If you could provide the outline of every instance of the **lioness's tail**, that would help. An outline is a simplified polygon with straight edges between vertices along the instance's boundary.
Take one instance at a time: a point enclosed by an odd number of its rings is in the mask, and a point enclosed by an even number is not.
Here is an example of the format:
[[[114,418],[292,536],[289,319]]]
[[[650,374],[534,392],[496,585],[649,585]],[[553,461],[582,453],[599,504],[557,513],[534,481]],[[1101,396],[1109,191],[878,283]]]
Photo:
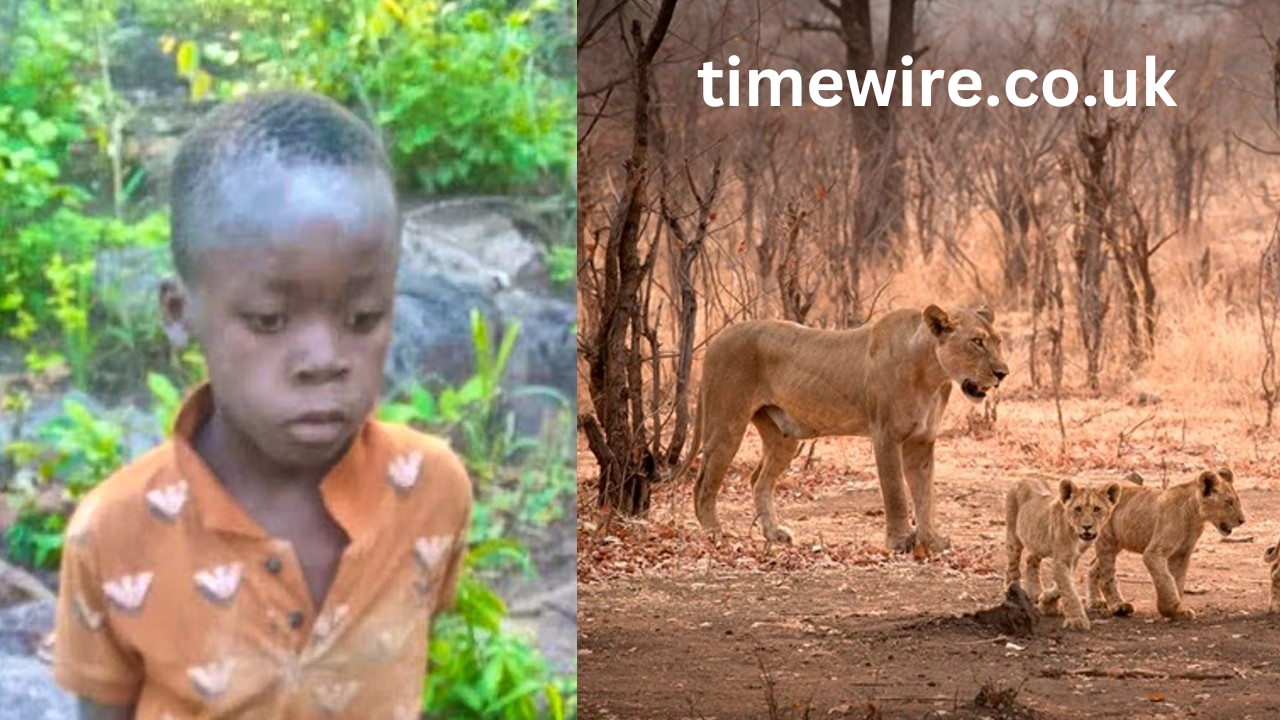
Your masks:
[[[679,481],[685,474],[691,465],[693,460],[700,452],[702,443],[704,395],[703,388],[699,387],[698,397],[693,426],[693,433],[690,444],[688,454],[685,459],[671,477],[672,480]]]

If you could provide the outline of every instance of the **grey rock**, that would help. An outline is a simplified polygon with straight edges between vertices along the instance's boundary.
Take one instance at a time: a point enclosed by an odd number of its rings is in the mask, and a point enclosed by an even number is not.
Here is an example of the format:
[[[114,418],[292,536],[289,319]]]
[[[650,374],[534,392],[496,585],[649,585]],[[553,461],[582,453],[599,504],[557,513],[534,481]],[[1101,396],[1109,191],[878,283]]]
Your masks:
[[[50,668],[32,655],[31,649],[38,640],[53,629],[54,606],[47,602],[31,602],[0,609],[0,716],[0,720],[63,720],[75,717],[75,703],[73,698],[53,682]]]
[[[404,246],[409,265],[471,275],[480,274],[499,287],[533,285],[545,279],[546,274],[539,246],[520,232],[510,218],[485,206],[483,202],[448,201],[423,206],[406,213],[404,225]]]
[[[470,312],[475,308],[501,331],[501,320],[497,308],[487,294],[474,284],[461,282],[450,276],[420,272],[402,267],[397,291],[393,337],[385,368],[388,390],[402,389],[416,381],[433,388],[441,383],[456,384],[463,382],[474,373],[475,355],[472,342]]]
[[[525,435],[539,435],[549,422],[554,422],[569,408],[576,393],[576,339],[572,329],[576,317],[576,305],[551,298],[541,297],[516,289],[497,295],[495,301],[506,324],[518,323],[519,330],[504,379],[504,387],[508,397],[507,410],[514,414],[515,428]],[[543,388],[554,392],[532,392],[529,388]]]

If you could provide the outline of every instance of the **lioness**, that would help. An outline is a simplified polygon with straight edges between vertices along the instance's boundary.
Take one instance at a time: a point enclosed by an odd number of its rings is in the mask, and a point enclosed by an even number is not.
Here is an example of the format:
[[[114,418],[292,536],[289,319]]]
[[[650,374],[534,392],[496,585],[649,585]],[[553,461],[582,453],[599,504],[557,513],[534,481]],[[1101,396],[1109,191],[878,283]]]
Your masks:
[[[1205,471],[1194,480],[1164,489],[1127,485],[1123,487],[1116,508],[1095,544],[1096,556],[1088,576],[1091,606],[1121,616],[1133,614],[1133,605],[1122,598],[1115,581],[1115,557],[1123,550],[1140,553],[1154,583],[1159,614],[1169,618],[1194,618],[1194,611],[1181,606],[1185,578],[1191,554],[1207,521],[1225,537],[1245,522],[1241,504],[1233,484],[1233,475],[1228,468],[1215,471]]]
[[[1081,599],[1075,588],[1074,573],[1081,554],[1093,543],[1112,512],[1120,493],[1120,484],[1113,482],[1100,489],[1078,485],[1068,479],[1060,480],[1056,494],[1048,481],[1036,478],[1027,478],[1018,482],[1006,495],[1007,562],[1005,580],[1006,587],[1021,583],[1020,566],[1024,551],[1026,555],[1026,592],[1031,601],[1038,602],[1044,614],[1057,614],[1060,599],[1065,599],[1064,628],[1089,630],[1090,625]],[[1047,558],[1052,560],[1054,586],[1042,593],[1040,576],[1041,562]]]
[[[1269,564],[1271,581],[1270,588],[1270,595],[1269,612],[1274,613],[1280,612],[1280,541],[1276,544],[1268,548],[1264,554],[1264,561]]]
[[[790,543],[791,531],[777,524],[773,499],[776,480],[794,458],[801,439],[828,436],[868,436],[872,438],[886,516],[886,543],[896,551],[911,551],[918,542],[928,553],[947,549],[950,540],[936,531],[934,524],[933,454],[938,425],[955,381],[972,401],[980,401],[1009,374],[1000,352],[1001,338],[993,326],[994,314],[988,307],[949,313],[932,304],[923,310],[892,310],[874,323],[853,330],[820,330],[785,321],[748,321],[729,326],[708,343],[690,453],[676,477],[681,475],[701,449],[704,460],[695,481],[695,511],[701,526],[713,533],[720,531],[715,502],[724,476],[741,443],[748,423],[754,424],[762,439],[763,457],[752,473],[755,504],[767,540]],[[912,530],[907,498],[908,485],[914,502],[916,530]]]

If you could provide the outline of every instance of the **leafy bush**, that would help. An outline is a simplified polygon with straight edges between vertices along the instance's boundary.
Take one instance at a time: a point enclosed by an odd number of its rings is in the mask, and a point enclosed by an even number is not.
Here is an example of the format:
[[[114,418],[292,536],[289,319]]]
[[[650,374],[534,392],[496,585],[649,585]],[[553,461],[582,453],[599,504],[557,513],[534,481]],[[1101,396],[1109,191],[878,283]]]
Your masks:
[[[557,12],[556,2],[541,0],[513,9],[508,3],[365,0],[349,4],[312,1],[286,4],[222,0],[196,3],[194,16],[220,19],[239,29],[207,42],[174,44],[180,74],[224,97],[273,86],[313,89],[341,101],[382,129],[402,185],[429,192],[565,191],[571,186],[576,140],[576,86],[573,77],[552,77],[539,60],[541,36],[536,28]],[[165,10],[148,3],[145,15],[159,21]],[[227,77],[225,82],[213,83],[210,72]],[[190,16],[184,24],[196,28]]]
[[[457,387],[445,387],[436,395],[417,383],[410,387],[406,398],[384,404],[378,411],[378,417],[384,421],[408,424],[430,431],[461,436],[461,451],[470,470],[486,483],[493,479],[496,468],[514,452],[532,446],[530,439],[518,437],[512,428],[500,418],[501,380],[518,334],[518,324],[508,326],[498,346],[493,348],[491,324],[476,310],[471,310],[472,338],[476,361],[475,375]]]
[[[18,518],[6,533],[7,552],[11,559],[35,568],[56,569],[60,562],[66,518],[62,511],[39,506],[38,498],[42,490],[56,486],[63,487],[66,500],[74,503],[122,465],[124,449],[121,430],[113,420],[97,418],[81,403],[67,398],[60,415],[42,425],[36,432],[36,440],[10,442],[4,450],[18,466],[34,469],[33,483],[17,497]]]
[[[576,716],[576,685],[567,678],[554,678],[536,645],[502,626],[506,615],[505,603],[474,575],[478,569],[506,564],[528,567],[528,559],[523,550],[508,541],[488,541],[475,544],[469,549],[459,581],[454,610],[439,615],[432,629],[429,650],[429,670],[424,687],[423,707],[428,718],[464,717],[479,720],[532,720],[543,717],[559,720]],[[545,710],[540,714],[540,702]]]

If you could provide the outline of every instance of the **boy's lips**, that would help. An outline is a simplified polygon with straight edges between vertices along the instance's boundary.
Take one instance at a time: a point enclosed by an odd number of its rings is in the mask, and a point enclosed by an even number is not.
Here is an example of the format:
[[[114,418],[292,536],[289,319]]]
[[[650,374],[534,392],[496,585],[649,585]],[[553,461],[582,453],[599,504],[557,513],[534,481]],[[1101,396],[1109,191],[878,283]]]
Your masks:
[[[341,437],[348,423],[348,415],[340,410],[326,410],[309,412],[295,417],[287,423],[290,434],[298,441],[305,444],[323,445],[332,443]]]

